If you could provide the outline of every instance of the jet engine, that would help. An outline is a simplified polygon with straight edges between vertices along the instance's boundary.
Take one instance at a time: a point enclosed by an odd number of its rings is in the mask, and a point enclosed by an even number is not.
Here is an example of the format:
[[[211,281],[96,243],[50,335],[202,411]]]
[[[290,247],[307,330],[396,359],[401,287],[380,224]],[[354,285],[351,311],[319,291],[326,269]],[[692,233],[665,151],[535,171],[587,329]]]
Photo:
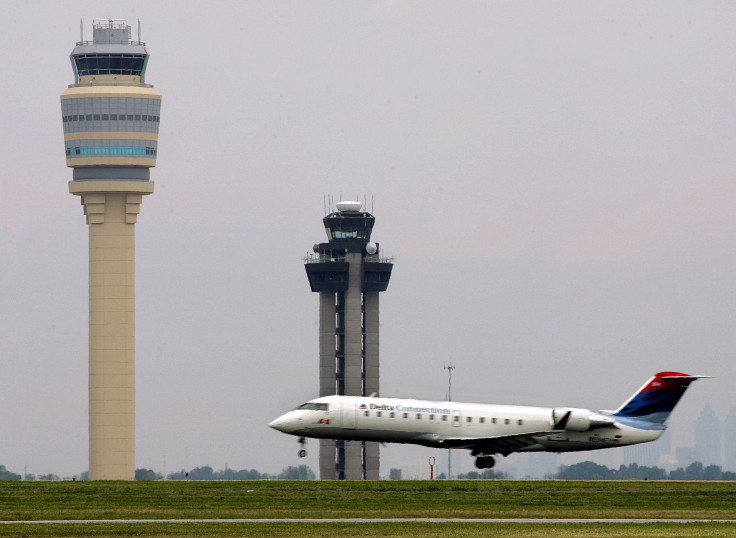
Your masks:
[[[615,424],[615,418],[608,416],[599,414],[586,409],[572,408],[555,408],[552,413],[552,422],[554,427],[568,431],[582,432],[597,428],[612,426]]]

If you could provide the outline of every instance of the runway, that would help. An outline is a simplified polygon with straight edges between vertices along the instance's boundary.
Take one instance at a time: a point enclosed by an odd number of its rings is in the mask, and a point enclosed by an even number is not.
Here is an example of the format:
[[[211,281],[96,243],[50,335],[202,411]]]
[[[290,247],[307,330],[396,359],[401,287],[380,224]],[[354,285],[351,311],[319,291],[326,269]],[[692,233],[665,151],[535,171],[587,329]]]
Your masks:
[[[619,523],[626,524],[637,523],[641,524],[652,523],[736,523],[736,519],[637,519],[633,518],[625,519],[564,519],[542,518],[510,518],[506,519],[484,518],[325,518],[321,519],[301,518],[265,518],[263,519],[106,519],[84,520],[44,520],[0,521],[0,524],[97,524],[106,523],[125,524],[148,523],[311,523],[410,523],[415,522],[438,523],[509,523],[532,524],[567,523]]]

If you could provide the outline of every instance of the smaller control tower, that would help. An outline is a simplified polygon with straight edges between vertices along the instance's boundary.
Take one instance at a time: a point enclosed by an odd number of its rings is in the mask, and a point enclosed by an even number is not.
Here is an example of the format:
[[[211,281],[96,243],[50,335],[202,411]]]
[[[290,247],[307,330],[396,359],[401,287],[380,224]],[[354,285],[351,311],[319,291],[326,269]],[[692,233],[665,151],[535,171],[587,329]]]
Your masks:
[[[387,289],[393,265],[392,261],[379,258],[379,244],[370,241],[375,217],[363,209],[360,202],[344,201],[336,204],[337,210],[322,219],[329,242],[313,245],[314,255],[307,258],[305,266],[311,290],[320,294],[319,350],[320,358],[320,396],[334,395],[368,396],[379,392],[379,293]],[[377,443],[345,441],[320,440],[320,479],[379,479],[379,448]]]

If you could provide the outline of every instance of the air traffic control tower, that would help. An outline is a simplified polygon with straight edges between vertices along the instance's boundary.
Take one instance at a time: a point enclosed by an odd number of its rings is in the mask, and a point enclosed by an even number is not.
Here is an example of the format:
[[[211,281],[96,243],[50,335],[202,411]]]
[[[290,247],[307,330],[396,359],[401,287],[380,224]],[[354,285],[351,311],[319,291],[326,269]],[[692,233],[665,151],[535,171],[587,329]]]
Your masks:
[[[131,40],[131,29],[122,19],[93,20],[93,41],[78,41],[70,56],[76,81],[60,96],[67,166],[73,168],[73,180],[69,184],[69,191],[81,198],[89,233],[89,478],[93,480],[134,480],[135,467],[135,226],[143,196],[154,192],[149,171],[156,163],[161,95],[144,81],[148,55],[144,42]]]
[[[336,204],[338,210],[322,218],[329,242],[313,245],[314,254],[306,259],[305,267],[312,292],[319,292],[320,302],[319,314],[320,396],[333,395],[369,396],[379,391],[379,293],[387,289],[393,265],[391,261],[379,258],[379,245],[371,241],[371,234],[375,221],[374,215],[362,210],[361,202],[342,201]],[[319,466],[321,479],[379,479],[379,445],[371,442],[320,440]]]

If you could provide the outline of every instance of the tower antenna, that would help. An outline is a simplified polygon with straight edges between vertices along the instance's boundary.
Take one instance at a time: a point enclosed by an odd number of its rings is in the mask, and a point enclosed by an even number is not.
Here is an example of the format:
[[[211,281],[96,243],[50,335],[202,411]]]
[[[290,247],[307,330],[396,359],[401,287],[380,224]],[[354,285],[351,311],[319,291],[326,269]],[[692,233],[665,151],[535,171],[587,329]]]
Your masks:
[[[83,34],[83,21],[84,20],[80,19],[80,42],[82,42],[84,41]]]

